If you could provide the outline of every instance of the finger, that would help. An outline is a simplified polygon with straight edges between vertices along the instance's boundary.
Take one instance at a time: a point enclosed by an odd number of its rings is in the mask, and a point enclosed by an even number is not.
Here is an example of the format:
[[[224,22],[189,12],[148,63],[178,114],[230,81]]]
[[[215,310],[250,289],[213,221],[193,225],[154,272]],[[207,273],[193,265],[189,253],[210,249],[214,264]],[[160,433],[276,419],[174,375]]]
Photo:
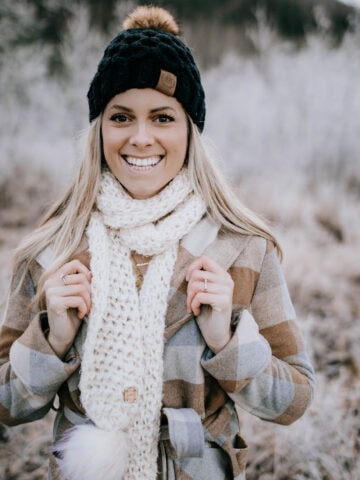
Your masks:
[[[187,288],[187,292],[188,296],[187,301],[187,305],[188,309],[194,295],[200,291],[204,292],[222,294],[232,296],[233,288],[233,282],[230,276],[227,272],[223,271],[221,275],[216,275],[210,272],[194,270],[189,280]]]
[[[211,258],[207,256],[203,255],[201,258],[202,264],[202,269],[208,271],[210,271],[216,274],[221,274],[219,273],[225,272],[224,268],[217,263],[216,261]]]
[[[201,292],[200,292],[193,297],[192,297],[191,301],[190,301],[188,309],[191,314],[192,311],[193,315],[197,316],[200,314],[201,308],[201,301],[198,297],[198,294],[199,296]]]
[[[62,282],[64,285],[68,285],[81,284],[88,286],[90,289],[90,281],[87,276],[83,273],[79,273],[75,274],[72,274],[62,275]]]
[[[207,279],[196,280],[191,280],[188,285],[187,292],[187,310],[190,314],[191,308],[191,306],[194,296],[201,292],[208,293],[214,293],[216,290],[216,286],[208,281]]]
[[[90,283],[85,274],[70,274],[64,276],[63,281],[64,286],[68,288],[59,291],[58,289],[57,293],[64,296],[75,295],[79,295],[83,297],[87,306],[88,310],[90,309],[91,305],[91,287]]]
[[[232,297],[234,286],[234,282],[230,274],[224,270],[219,273],[214,273],[203,270],[196,270],[193,271],[188,284],[188,288],[189,290],[193,288],[193,284],[196,285],[199,290],[207,291],[211,290],[212,292],[223,293],[229,292]]]
[[[66,292],[65,296],[77,296],[82,297],[85,303],[88,310],[90,309],[91,305],[91,294],[90,285],[79,284],[75,284],[73,285],[69,285],[67,289],[66,287]]]
[[[73,260],[63,265],[58,271],[59,275],[64,275],[77,274],[81,273],[85,275],[90,281],[91,277],[91,273],[89,269],[82,263],[78,260]]]
[[[82,319],[88,314],[90,310],[85,302],[81,302],[78,307],[77,317],[80,319]]]
[[[78,296],[74,296],[72,297],[63,297],[63,302],[59,302],[63,304],[62,305],[63,310],[66,311],[70,309],[71,308],[75,310],[77,310],[77,316],[80,320],[81,319],[89,312],[89,309],[83,297]]]
[[[58,286],[51,288],[47,293],[48,302],[51,304],[58,299],[66,299],[72,297],[81,297],[84,301],[86,305],[88,310],[90,309],[91,305],[91,296],[90,285],[78,284],[73,284],[75,285]]]
[[[203,269],[202,268],[202,264],[201,257],[192,262],[188,268],[186,275],[186,281],[189,281],[194,271]]]
[[[90,286],[82,285],[74,285],[74,295],[76,295],[82,297],[85,303],[87,310],[89,311],[91,307],[91,295]]]
[[[226,286],[220,283],[210,283],[204,279],[199,281],[193,281],[188,285],[187,300],[187,311],[191,314],[193,302],[195,298],[199,299],[205,299],[205,304],[212,304],[215,298],[220,297],[227,297],[227,291]]]
[[[191,274],[188,284],[187,289],[187,309],[190,313],[190,305],[194,296],[199,292],[211,292],[222,291],[224,287],[223,288],[221,278],[219,282],[218,279],[214,274],[210,272],[206,272],[202,270],[194,270]]]
[[[202,256],[196,259],[189,267],[187,272],[186,279],[188,281],[191,275],[194,270],[203,270],[215,273],[219,273],[224,272],[224,269],[216,262],[210,258],[204,255],[202,255]]]
[[[206,293],[225,294],[228,290],[224,284],[220,283],[216,283],[210,282],[205,279],[199,279],[201,280],[191,282],[188,286],[188,295],[192,297],[196,294],[200,292]]]
[[[88,311],[86,304],[84,300],[81,296],[68,296],[66,297],[60,297],[52,298],[49,303],[48,308],[49,310],[54,312],[59,315],[65,312],[70,308],[77,309],[81,315],[85,315]]]
[[[199,315],[201,310],[201,305],[209,305],[216,310],[220,309],[216,305],[217,295],[215,294],[211,294],[204,292],[198,292],[193,298],[190,305],[190,309],[196,317],[197,316]]]
[[[195,270],[190,277],[187,289],[187,309],[190,313],[190,306],[193,298],[197,293],[201,292],[208,293],[225,294],[229,290],[229,286],[226,280],[225,276],[226,272],[220,276],[214,274],[210,272]]]
[[[205,279],[207,284],[213,283],[217,283],[216,282],[218,278],[220,283],[221,281],[221,277],[211,272],[203,270],[199,270],[197,269],[192,271],[190,277],[189,275],[188,285],[194,282],[203,282],[204,284]]]

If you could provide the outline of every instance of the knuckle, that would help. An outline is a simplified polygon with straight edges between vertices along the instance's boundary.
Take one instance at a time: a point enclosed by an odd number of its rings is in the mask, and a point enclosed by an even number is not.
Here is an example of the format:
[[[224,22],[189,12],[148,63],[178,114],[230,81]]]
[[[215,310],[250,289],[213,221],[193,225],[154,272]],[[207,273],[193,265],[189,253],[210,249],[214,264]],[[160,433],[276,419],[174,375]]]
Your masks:
[[[76,270],[80,269],[82,264],[81,263],[78,259],[75,259],[71,261],[67,264],[70,268],[72,268]]]

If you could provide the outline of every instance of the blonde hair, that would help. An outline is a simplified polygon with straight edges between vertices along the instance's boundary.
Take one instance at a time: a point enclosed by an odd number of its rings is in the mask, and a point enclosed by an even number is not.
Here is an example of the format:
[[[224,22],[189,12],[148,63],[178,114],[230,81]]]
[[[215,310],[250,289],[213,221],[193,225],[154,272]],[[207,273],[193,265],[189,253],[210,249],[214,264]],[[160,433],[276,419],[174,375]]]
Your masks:
[[[91,124],[85,135],[83,158],[78,172],[71,185],[65,193],[49,210],[42,220],[39,227],[26,238],[15,251],[13,271],[13,280],[22,265],[24,274],[32,261],[50,244],[54,255],[54,260],[48,271],[43,274],[39,281],[38,290],[35,301],[39,300],[43,293],[44,283],[48,275],[56,270],[69,260],[79,246],[93,210],[99,188],[103,161],[101,129],[102,115],[99,115]],[[276,239],[263,220],[262,220],[242,204],[226,180],[216,166],[211,156],[207,151],[198,129],[189,117],[189,141],[187,163],[189,174],[195,190],[201,194],[208,208],[209,213],[217,223],[230,231],[246,235],[257,235],[265,238],[274,243],[281,258],[281,249]]]
[[[270,241],[274,244],[280,258],[282,258],[282,250],[277,240],[264,220],[257,215],[243,204],[235,193],[229,183],[217,167],[212,157],[208,151],[198,130],[189,117],[190,135],[188,158],[188,169],[190,177],[193,181],[194,189],[201,194],[208,208],[210,214],[217,223],[232,232],[251,236],[255,235],[263,237]]]
[[[24,275],[30,264],[44,249],[50,245],[54,254],[54,261],[47,272],[40,278],[37,294],[34,301],[39,299],[43,292],[44,281],[49,273],[54,271],[69,260],[81,242],[94,205],[99,187],[101,174],[102,154],[101,127],[102,114],[91,123],[87,131],[83,132],[83,151],[82,160],[76,176],[68,189],[51,207],[42,219],[38,228],[25,238],[14,252],[13,269],[13,282],[21,266]]]

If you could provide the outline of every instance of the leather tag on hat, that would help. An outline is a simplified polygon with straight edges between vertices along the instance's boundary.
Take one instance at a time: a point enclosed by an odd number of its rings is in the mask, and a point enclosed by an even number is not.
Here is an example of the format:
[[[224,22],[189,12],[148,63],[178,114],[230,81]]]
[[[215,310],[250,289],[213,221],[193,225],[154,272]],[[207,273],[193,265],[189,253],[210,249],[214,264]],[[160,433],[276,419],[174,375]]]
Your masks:
[[[158,82],[155,88],[157,90],[164,94],[169,96],[173,96],[175,92],[177,81],[177,76],[172,73],[164,70],[160,70],[160,74]]]

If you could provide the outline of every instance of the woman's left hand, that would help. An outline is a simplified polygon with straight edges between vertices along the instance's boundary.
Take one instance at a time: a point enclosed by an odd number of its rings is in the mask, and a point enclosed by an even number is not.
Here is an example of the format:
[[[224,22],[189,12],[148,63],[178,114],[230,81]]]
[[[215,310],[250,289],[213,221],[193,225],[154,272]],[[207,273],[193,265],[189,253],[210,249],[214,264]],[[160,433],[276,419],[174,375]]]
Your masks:
[[[227,344],[231,337],[231,325],[232,303],[234,283],[230,275],[214,261],[208,257],[202,256],[194,261],[190,266],[187,272],[186,279],[188,281],[187,296],[187,311],[197,316],[200,314],[201,305],[207,305],[211,308],[210,315],[206,315],[197,319],[199,327],[206,342],[210,349],[217,353]]]

